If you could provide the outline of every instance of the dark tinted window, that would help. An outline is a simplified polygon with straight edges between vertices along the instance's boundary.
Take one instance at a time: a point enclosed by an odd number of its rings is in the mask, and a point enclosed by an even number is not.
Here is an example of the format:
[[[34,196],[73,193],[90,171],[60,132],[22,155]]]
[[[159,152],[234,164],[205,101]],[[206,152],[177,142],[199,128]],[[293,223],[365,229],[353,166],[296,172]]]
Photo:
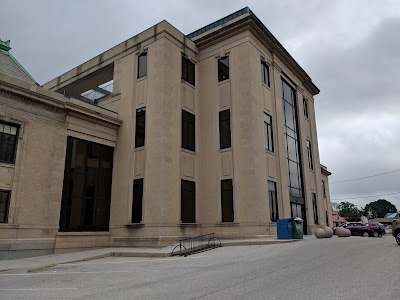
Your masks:
[[[314,220],[314,224],[319,224],[318,210],[317,203],[316,193],[312,193],[312,197],[313,211]]]
[[[195,182],[185,180],[181,180],[181,219],[182,223],[195,223],[196,221],[196,203],[195,198],[196,200],[196,195]]]
[[[323,197],[326,198],[326,194],[325,181],[322,181],[322,187],[323,193]]]
[[[146,109],[145,108],[141,108],[136,110],[136,124],[135,143],[135,148],[141,147],[145,145],[145,113]]]
[[[313,170],[313,159],[312,152],[311,143],[308,139],[307,141],[307,147],[308,161],[308,165],[310,170]]]
[[[111,194],[113,155],[113,148],[111,147],[79,139],[68,137],[67,142],[67,149],[65,165],[63,189],[60,219],[60,231],[106,231],[109,227],[109,221]]]
[[[9,201],[10,195],[10,191],[4,191],[0,190],[0,223],[7,223],[8,219]]]
[[[147,75],[147,53],[143,53],[138,56],[138,73],[137,77],[138,79],[143,77]]]
[[[17,141],[18,131],[18,127],[14,125],[9,124],[0,122],[0,162],[11,163],[12,165],[15,161],[15,153]]]
[[[143,179],[136,179],[135,181],[134,179],[133,193],[132,214],[132,223],[140,223],[142,220],[143,190]]]
[[[262,82],[269,87],[270,87],[270,79],[269,70],[269,66],[265,61],[261,61],[261,74]]]
[[[228,179],[226,180],[222,180],[221,183],[221,198],[222,218],[222,222],[233,222],[234,220],[233,196],[233,190],[232,179]]]
[[[195,151],[195,116],[192,114],[184,110],[182,110],[182,148],[187,149],[193,151]]]
[[[219,121],[220,141],[220,149],[230,148],[231,146],[231,137],[230,116],[230,110],[219,111]]]
[[[279,220],[278,207],[277,196],[276,183],[272,181],[268,181],[268,188],[269,198],[270,218],[272,222],[275,222],[278,218]]]
[[[273,136],[272,123],[272,117],[269,115],[265,113],[264,114],[264,126],[265,144],[265,148],[268,150],[273,152],[274,150]]]
[[[182,79],[191,84],[194,86],[195,84],[195,64],[193,63],[188,59],[184,57],[182,57]]]
[[[308,110],[308,100],[305,98],[303,98],[303,105],[304,115],[307,119],[309,117]]]
[[[230,57],[226,56],[219,59],[218,60],[218,80],[219,82],[229,79],[229,58]]]

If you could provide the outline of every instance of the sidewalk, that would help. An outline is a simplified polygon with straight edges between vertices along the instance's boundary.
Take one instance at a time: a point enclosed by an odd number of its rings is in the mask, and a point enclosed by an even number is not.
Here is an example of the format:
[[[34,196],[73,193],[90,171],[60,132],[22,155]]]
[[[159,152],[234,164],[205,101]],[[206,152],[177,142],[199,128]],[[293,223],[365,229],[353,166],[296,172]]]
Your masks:
[[[179,243],[161,248],[142,248],[126,247],[104,248],[99,249],[75,252],[34,257],[11,260],[4,260],[0,261],[0,272],[9,270],[24,269],[31,271],[49,267],[59,264],[61,264],[84,261],[102,258],[112,256],[137,257],[169,257],[175,246],[180,244]],[[279,240],[274,237],[267,237],[269,238],[247,239],[225,239],[221,240],[222,246],[235,246],[258,245],[278,244],[295,242],[299,240]]]

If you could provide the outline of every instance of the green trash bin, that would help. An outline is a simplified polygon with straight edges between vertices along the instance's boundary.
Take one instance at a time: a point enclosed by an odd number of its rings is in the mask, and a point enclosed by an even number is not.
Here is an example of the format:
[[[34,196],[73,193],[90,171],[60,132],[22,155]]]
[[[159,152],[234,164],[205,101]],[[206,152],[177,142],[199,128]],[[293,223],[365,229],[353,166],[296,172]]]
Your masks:
[[[293,219],[292,223],[293,239],[303,239],[303,219],[297,217]]]

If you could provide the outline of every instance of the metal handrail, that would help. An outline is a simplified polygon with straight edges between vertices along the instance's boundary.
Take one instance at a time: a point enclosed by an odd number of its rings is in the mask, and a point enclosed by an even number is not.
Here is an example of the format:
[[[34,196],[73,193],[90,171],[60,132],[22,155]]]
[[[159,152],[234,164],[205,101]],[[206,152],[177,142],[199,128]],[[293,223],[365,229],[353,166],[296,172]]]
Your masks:
[[[214,233],[210,233],[212,234],[207,234],[180,240],[178,245],[175,246],[172,251],[171,256],[177,255],[182,256],[186,256],[196,252],[204,251],[218,247],[222,247],[221,241],[216,237]],[[179,247],[179,253],[174,251]],[[215,244],[218,239],[219,245]]]

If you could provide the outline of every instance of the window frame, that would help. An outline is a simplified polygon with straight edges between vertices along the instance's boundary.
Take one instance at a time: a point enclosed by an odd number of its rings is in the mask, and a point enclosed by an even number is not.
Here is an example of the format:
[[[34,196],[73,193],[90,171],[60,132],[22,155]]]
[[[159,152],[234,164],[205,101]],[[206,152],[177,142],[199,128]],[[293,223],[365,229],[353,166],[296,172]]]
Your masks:
[[[143,204],[144,184],[144,179],[142,178],[137,178],[139,179],[134,179],[133,183],[132,204],[132,208],[131,221],[133,224],[137,224],[142,222],[143,220]],[[140,197],[140,199],[136,199],[136,196]],[[136,205],[139,209],[136,210]],[[135,218],[138,217],[137,219]]]
[[[11,192],[10,190],[0,190],[0,203],[1,205],[2,198],[5,194],[6,196],[6,203],[5,207],[4,216],[3,218],[0,218],[0,223],[8,224],[9,210],[10,206]]]
[[[15,129],[15,136],[10,133],[0,132],[0,163],[13,164],[15,165],[18,140],[20,129],[20,125],[18,124],[11,123],[0,121],[0,125],[3,125],[3,129],[6,126],[10,126],[10,127]],[[8,148],[12,144],[5,144],[5,139],[6,134],[8,136],[13,136],[15,137],[12,145],[12,152],[6,151],[2,152],[2,150]],[[5,159],[10,153],[11,155],[11,159]],[[2,158],[3,154],[5,156]]]
[[[309,118],[309,114],[308,99],[305,97],[303,97],[303,111],[304,115],[307,119]]]
[[[188,180],[182,179],[181,180],[181,223],[185,224],[189,224],[196,223],[196,183],[197,182]],[[192,211],[188,211],[189,215],[190,216],[184,216],[184,212],[187,212],[191,207]],[[185,193],[185,191],[188,196],[188,198],[184,198]],[[188,204],[187,201],[191,201]],[[186,208],[185,210],[183,209]]]
[[[139,79],[143,78],[147,76],[147,70],[148,72],[147,64],[148,66],[147,61],[148,57],[147,56],[147,52],[145,52],[138,55],[137,64],[137,79]],[[144,74],[142,74],[141,65],[141,60],[144,56],[145,57]]]
[[[229,55],[228,55],[218,58],[218,82],[222,82],[228,80],[230,77],[230,68]],[[220,66],[226,66],[227,68],[227,73],[223,71],[220,68]],[[225,61],[223,60],[227,60],[227,65],[221,61]],[[226,76],[228,77],[223,77]]]
[[[270,67],[268,63],[265,60],[261,60],[261,79],[263,84],[270,88]]]
[[[227,110],[219,111],[219,132],[220,150],[232,148],[231,125],[231,115],[230,109],[225,109]],[[226,123],[228,123],[229,127],[226,126],[222,126]],[[225,118],[227,114],[228,118]]]
[[[277,194],[276,182],[268,180],[268,192],[269,200],[270,214],[270,218],[271,222],[277,222],[275,221],[279,219],[279,210]],[[273,189],[271,189],[271,184],[273,184]]]
[[[233,180],[234,179],[225,179],[220,182],[221,186],[220,190],[221,194],[221,222],[224,223],[233,223],[235,220],[234,198]],[[229,195],[231,195],[229,199],[224,197],[228,194],[224,193],[225,192],[230,192]],[[232,218],[226,219],[223,218],[228,216]],[[224,202],[226,204],[232,204],[226,206],[225,207]],[[227,211],[230,210],[231,208],[231,211]]]
[[[274,138],[272,123],[273,123],[272,118],[273,117],[265,112],[264,113],[264,145],[265,149],[269,151],[274,152],[274,141],[273,136]],[[269,122],[271,123],[268,123],[267,118],[269,118]]]
[[[308,164],[309,170],[314,170],[313,157],[312,152],[312,148],[311,141],[309,140],[307,140],[307,150]]]
[[[311,193],[312,197],[313,212],[314,224],[317,225],[319,224],[319,216],[318,211],[317,198],[316,193],[313,192]]]
[[[196,119],[195,115],[183,109],[182,110],[182,114],[181,118],[182,122],[181,131],[181,147],[184,149],[191,151],[196,152]],[[193,136],[191,139],[190,135],[190,131],[193,131]],[[192,118],[192,120],[189,119]]]
[[[326,195],[326,189],[325,182],[326,181],[322,180],[322,185],[323,197],[326,198],[327,198]]]
[[[136,109],[135,132],[135,142],[134,149],[138,148],[143,147],[145,146],[146,134],[146,107],[144,107]],[[138,130],[140,123],[143,123],[143,133]],[[139,114],[143,113],[143,115]]]
[[[195,86],[195,64],[189,59],[183,56],[182,57],[182,74],[181,79],[190,84],[193,86]],[[192,72],[192,77],[191,79],[191,75]]]

